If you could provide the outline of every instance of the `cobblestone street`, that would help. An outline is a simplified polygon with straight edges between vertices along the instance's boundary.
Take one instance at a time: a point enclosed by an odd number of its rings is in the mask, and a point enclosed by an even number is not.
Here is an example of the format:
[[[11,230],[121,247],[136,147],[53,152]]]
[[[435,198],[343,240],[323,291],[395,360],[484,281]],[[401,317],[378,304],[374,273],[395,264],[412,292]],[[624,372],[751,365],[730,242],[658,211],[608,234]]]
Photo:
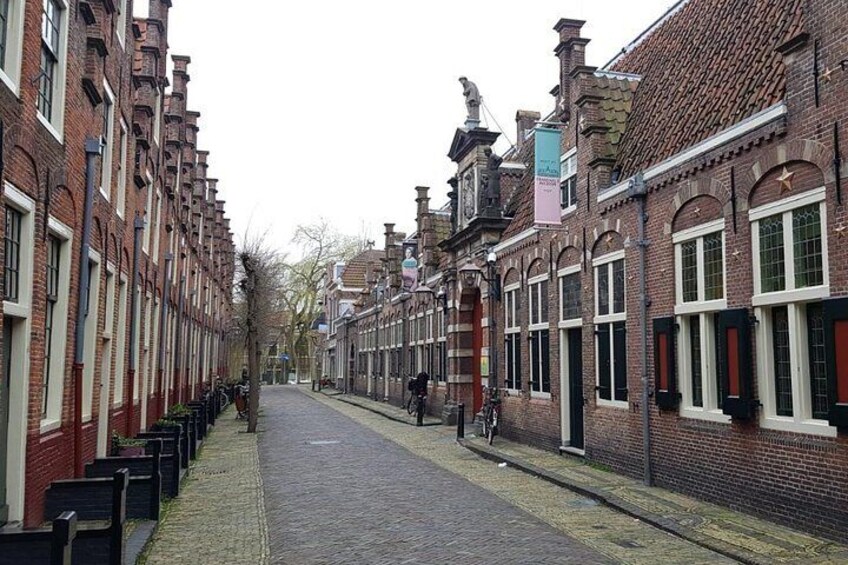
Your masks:
[[[722,563],[730,560],[604,507],[594,501],[477,457],[455,443],[451,429],[435,427],[413,428],[350,405],[291,387],[268,387],[263,390],[262,432],[259,443],[272,562],[283,563],[500,563]]]

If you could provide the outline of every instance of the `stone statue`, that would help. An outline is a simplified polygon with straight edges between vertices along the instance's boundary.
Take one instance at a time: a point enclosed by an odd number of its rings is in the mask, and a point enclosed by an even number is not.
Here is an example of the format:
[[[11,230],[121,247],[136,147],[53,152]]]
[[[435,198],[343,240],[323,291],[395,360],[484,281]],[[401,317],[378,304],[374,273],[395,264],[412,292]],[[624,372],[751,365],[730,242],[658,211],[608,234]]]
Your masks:
[[[463,87],[463,93],[468,114],[467,120],[479,122],[480,118],[479,110],[481,99],[479,91],[476,85],[465,77],[458,78]]]
[[[500,175],[499,168],[503,160],[503,158],[494,153],[489,146],[484,150],[484,154],[487,158],[487,163],[485,171],[483,172],[484,198],[483,206],[488,209],[495,210],[500,207]]]

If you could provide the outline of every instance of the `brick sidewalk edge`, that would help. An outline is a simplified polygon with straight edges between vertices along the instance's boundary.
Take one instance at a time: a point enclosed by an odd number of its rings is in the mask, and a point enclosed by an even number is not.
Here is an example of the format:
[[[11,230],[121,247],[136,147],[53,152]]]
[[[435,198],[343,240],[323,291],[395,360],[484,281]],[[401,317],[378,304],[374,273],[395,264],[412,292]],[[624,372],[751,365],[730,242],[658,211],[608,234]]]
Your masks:
[[[465,439],[457,439],[457,443],[479,456],[488,460],[509,465],[523,472],[595,500],[609,507],[640,520],[666,532],[718,553],[747,565],[768,565],[769,561],[765,561],[762,556],[685,527],[656,513],[649,512],[599,488],[578,484],[568,480],[561,476],[522,460],[502,453],[492,448],[476,445]]]
[[[409,421],[409,419],[401,418],[389,413],[370,406],[349,400],[341,393],[331,394],[321,393],[334,400],[341,402],[375,413],[391,420],[411,426],[415,426],[414,422]],[[429,421],[424,420],[423,426],[439,426],[443,425],[441,421]]]

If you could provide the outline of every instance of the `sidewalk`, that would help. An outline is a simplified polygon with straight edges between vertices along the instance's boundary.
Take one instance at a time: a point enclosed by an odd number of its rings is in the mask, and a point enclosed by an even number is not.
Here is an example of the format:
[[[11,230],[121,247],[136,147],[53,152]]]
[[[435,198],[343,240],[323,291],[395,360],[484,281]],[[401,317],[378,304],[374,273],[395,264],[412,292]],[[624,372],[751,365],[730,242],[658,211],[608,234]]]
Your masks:
[[[321,393],[334,399],[349,404],[365,409],[395,421],[406,424],[416,426],[416,418],[415,414],[411,415],[404,409],[390,404],[386,402],[375,401],[365,397],[358,396],[351,394],[345,394],[335,389],[322,389]],[[438,426],[442,425],[441,419],[429,415],[425,415],[423,421],[423,426]]]
[[[785,563],[802,564],[848,563],[848,548],[839,544],[818,538],[760,519],[657,487],[647,487],[632,479],[593,466],[578,458],[549,452],[497,438],[492,447],[482,438],[470,437],[460,441],[461,445],[484,458],[511,466],[548,482],[571,490],[594,499],[663,530],[744,563],[757,564]]]
[[[257,434],[246,434],[246,422],[234,420],[235,410],[229,409],[219,417],[203,444],[198,458],[192,465],[179,497],[168,504],[155,534],[137,563],[146,564],[203,563],[254,564],[269,563],[269,545],[257,444]]]

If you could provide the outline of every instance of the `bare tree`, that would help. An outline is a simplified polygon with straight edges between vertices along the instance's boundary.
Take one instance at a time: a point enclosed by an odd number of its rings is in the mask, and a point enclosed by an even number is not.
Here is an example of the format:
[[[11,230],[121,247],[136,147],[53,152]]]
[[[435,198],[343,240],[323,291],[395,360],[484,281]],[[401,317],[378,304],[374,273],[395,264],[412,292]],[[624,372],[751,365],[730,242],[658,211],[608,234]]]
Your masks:
[[[277,309],[277,299],[281,273],[279,257],[266,245],[264,236],[245,236],[244,243],[238,253],[239,261],[238,284],[239,298],[244,306],[244,315],[240,316],[248,360],[249,390],[249,404],[248,433],[256,432],[259,404],[259,368],[261,351],[260,344],[267,341],[273,314]]]

